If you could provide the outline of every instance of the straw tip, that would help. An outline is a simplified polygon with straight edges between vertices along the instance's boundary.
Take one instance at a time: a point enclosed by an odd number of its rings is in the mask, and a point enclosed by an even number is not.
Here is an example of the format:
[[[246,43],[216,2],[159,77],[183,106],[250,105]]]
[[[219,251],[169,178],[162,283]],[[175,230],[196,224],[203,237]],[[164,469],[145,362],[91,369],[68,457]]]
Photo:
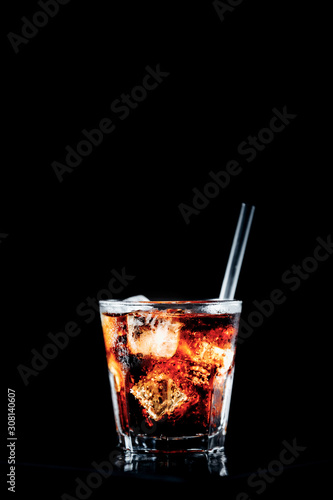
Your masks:
[[[247,203],[242,202],[241,206],[252,210],[255,210],[255,205],[254,205]]]

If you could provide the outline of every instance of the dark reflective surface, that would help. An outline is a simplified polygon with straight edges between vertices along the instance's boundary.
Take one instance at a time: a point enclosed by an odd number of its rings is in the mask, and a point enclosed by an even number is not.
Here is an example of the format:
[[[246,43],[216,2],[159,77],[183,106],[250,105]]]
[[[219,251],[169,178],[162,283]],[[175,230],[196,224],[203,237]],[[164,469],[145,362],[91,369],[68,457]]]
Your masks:
[[[116,456],[113,463],[118,472],[131,473],[145,476],[158,475],[181,477],[187,477],[196,474],[207,476],[223,477],[228,475],[226,454],[222,451],[218,451],[207,453],[203,453],[141,454],[126,452],[120,450]]]

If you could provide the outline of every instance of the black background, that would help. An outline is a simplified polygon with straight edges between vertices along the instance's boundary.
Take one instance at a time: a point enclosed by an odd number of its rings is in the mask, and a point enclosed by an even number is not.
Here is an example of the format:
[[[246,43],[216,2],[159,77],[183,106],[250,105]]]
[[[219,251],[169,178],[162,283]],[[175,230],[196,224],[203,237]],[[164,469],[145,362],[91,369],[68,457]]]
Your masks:
[[[329,444],[329,357],[332,256],[294,290],[280,279],[285,272],[314,254],[318,236],[325,240],[332,231],[332,214],[328,122],[328,70],[323,7],[306,8],[303,2],[244,1],[221,20],[212,2],[190,2],[158,5],[154,2],[69,2],[15,54],[6,34],[21,34],[23,15],[30,19],[40,9],[36,1],[3,2],[7,12],[3,32],[3,165],[1,171],[1,234],[0,253],[4,350],[5,386],[1,398],[6,405],[6,386],[16,390],[17,464],[16,481],[17,499],[32,493],[35,498],[59,499],[64,492],[75,495],[75,477],[86,478],[92,462],[106,459],[116,443],[102,335],[98,313],[90,323],[77,313],[77,306],[107,286],[113,269],[135,276],[114,299],[142,293],[153,299],[199,299],[218,296],[241,203],[255,204],[256,211],[236,295],[242,301],[245,321],[254,308],[253,301],[268,299],[273,289],[281,289],[286,299],[239,348],[226,449],[230,471],[229,479],[219,478],[218,493],[232,499],[244,490],[251,497],[322,495],[328,484],[331,454]],[[108,498],[119,485],[124,493],[162,490],[195,492],[198,484],[209,487],[213,480],[200,473],[184,475],[174,470],[162,477],[113,474],[91,497]],[[82,138],[82,129],[93,129],[105,117],[113,119],[117,128],[59,183],[51,164],[55,161],[64,163],[68,144],[74,148]],[[244,171],[186,223],[179,210],[181,202],[192,206],[193,188],[203,191],[211,171],[220,172],[229,160],[238,160]],[[69,321],[77,322],[81,332],[25,386],[16,366],[31,366],[31,348],[42,352],[50,333],[61,332]],[[261,495],[247,484],[249,474],[279,458],[284,439],[307,448]],[[148,65],[169,74],[124,121],[109,110],[113,101],[142,83]],[[240,143],[270,124],[274,108],[283,111],[297,115],[251,163],[236,151]],[[5,408],[1,431],[3,451],[7,435]],[[7,474],[6,453],[2,463]],[[7,491],[3,475],[1,488]]]

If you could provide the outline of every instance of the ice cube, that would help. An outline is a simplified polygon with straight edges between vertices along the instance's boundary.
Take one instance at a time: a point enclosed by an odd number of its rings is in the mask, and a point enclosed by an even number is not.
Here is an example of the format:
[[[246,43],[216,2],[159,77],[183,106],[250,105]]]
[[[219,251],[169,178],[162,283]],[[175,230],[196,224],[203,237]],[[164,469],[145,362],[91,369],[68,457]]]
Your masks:
[[[160,420],[164,415],[173,413],[175,409],[183,404],[188,399],[187,397],[167,374],[159,373],[153,371],[148,373],[146,377],[140,380],[137,384],[133,386],[130,392],[138,399],[141,404],[147,411],[150,417],[156,421]]]
[[[125,375],[129,368],[128,357],[128,351],[126,345],[122,342],[125,338],[123,328],[123,324],[125,320],[125,316],[110,316],[103,314],[101,316],[106,353],[109,370],[114,375],[116,392],[120,392],[120,386],[124,386]]]
[[[207,342],[202,342],[198,351],[196,358],[198,360],[200,360],[205,363],[212,363],[218,366],[220,373],[226,373],[229,369],[233,360],[234,355],[234,351],[230,348],[223,349]]]
[[[118,318],[114,316],[110,316],[102,314],[101,316],[103,333],[105,344],[106,350],[107,352],[112,348],[116,345],[115,344],[118,334]]]
[[[149,299],[143,295],[139,294],[139,295],[132,296],[125,299],[124,298],[125,303],[127,301],[139,302],[137,301],[149,301]]]
[[[162,358],[168,359],[172,357],[176,352],[179,340],[180,330],[182,324],[178,321],[172,318],[165,313],[143,313],[142,311],[138,313],[127,314],[128,340],[128,346],[131,353],[136,354],[140,353],[144,356],[155,356],[157,359]]]
[[[224,373],[228,371],[232,363],[234,355],[234,350],[231,348],[221,348],[205,341],[200,341],[190,346],[183,338],[179,344],[178,352],[187,360],[191,360],[194,363],[205,368],[211,365],[215,366],[219,368],[219,372]]]
[[[108,358],[108,367],[110,372],[114,377],[115,388],[116,392],[120,392],[122,386],[123,388],[125,384],[125,379],[121,367],[115,358],[113,354],[111,354]]]

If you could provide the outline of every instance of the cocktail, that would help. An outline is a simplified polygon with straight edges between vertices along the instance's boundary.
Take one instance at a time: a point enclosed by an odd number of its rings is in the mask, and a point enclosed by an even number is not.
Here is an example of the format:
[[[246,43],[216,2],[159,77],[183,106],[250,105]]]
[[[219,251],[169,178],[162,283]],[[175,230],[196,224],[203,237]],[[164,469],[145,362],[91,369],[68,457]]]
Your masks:
[[[100,301],[101,314],[116,425],[120,445],[124,449],[140,452],[159,452],[206,451],[223,447],[227,426],[233,377],[236,342],[242,302],[232,300],[151,302],[120,302],[112,301]]]
[[[223,448],[226,433],[233,380],[236,344],[242,303],[233,299],[255,207],[242,204],[241,210],[223,282],[219,299],[200,301],[169,301],[165,302],[144,300],[117,301],[113,300],[100,301],[100,309],[111,387],[112,398],[119,443],[123,449],[133,452],[204,452]]]

